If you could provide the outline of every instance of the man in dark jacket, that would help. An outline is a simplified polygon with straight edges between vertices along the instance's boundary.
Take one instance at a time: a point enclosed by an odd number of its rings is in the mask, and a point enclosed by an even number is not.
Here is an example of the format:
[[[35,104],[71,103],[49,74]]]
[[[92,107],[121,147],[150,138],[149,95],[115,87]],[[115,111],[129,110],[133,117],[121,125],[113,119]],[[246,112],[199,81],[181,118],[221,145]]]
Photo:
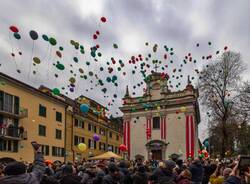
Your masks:
[[[122,183],[125,184],[130,184],[132,183],[131,174],[129,170],[128,171],[128,166],[126,162],[125,161],[121,161],[119,164],[119,169],[123,177],[122,179]]]
[[[79,176],[73,174],[75,174],[74,171],[73,165],[67,164],[69,165],[65,165],[62,171],[62,179],[60,180],[60,184],[81,184],[81,182],[82,178]]]
[[[148,184],[148,176],[146,172],[146,168],[142,165],[140,167],[139,165],[138,171],[135,171],[137,172],[133,175],[132,176],[132,180],[131,184]]]
[[[44,160],[40,147],[36,152],[35,150],[35,155],[34,164],[32,172],[28,173],[26,173],[26,165],[20,162],[13,162],[6,166],[5,171],[6,176],[0,178],[0,183],[3,184],[40,184],[45,168]]]
[[[121,172],[119,172],[119,168],[113,163],[110,163],[108,167],[109,173],[108,175],[104,176],[102,184],[121,184],[122,182],[121,183],[122,177]]]
[[[201,184],[203,179],[204,173],[204,169],[202,165],[200,160],[197,157],[197,160],[196,158],[190,166],[189,169],[192,175],[191,182],[194,184]]]

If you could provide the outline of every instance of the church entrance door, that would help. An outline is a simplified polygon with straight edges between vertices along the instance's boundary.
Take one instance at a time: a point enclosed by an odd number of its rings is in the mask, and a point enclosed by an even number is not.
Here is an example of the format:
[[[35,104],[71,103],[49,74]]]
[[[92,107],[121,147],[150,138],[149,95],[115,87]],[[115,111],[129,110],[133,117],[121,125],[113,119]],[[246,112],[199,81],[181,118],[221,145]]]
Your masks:
[[[152,159],[157,160],[162,160],[162,150],[154,150],[150,151],[152,152]]]

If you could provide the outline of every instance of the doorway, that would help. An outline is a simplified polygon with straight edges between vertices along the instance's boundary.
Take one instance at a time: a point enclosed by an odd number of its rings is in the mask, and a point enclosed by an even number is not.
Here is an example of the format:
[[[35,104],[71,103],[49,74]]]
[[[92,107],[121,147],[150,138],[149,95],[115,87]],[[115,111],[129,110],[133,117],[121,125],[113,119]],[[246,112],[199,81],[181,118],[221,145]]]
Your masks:
[[[162,150],[151,150],[152,154],[152,159],[155,160],[162,160]]]

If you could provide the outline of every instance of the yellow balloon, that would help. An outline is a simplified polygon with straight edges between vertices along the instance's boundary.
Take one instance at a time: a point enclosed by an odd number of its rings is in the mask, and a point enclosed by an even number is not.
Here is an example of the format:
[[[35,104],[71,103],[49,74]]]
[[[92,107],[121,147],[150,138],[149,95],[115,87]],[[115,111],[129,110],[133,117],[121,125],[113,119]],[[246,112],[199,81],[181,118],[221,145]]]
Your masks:
[[[186,112],[187,110],[187,108],[183,106],[183,107],[180,108],[181,112]]]
[[[86,144],[82,143],[79,143],[78,145],[78,149],[82,152],[86,151],[87,147]]]

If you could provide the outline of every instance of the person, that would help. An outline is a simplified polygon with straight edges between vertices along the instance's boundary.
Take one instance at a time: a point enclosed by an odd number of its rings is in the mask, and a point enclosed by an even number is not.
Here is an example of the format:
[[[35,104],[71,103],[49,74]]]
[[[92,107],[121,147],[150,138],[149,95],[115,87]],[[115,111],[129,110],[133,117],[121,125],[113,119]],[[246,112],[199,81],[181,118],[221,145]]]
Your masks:
[[[203,165],[204,170],[204,174],[202,182],[202,184],[208,184],[209,182],[210,177],[215,171],[217,167],[218,166],[214,163],[210,163],[210,161],[208,160],[206,160],[204,166]]]
[[[119,166],[119,169],[123,177],[122,179],[122,183],[125,184],[131,184],[132,182],[131,178],[131,174],[129,170],[128,169],[128,163],[124,162],[126,161],[121,161],[118,166]]]
[[[212,184],[222,184],[224,182],[224,178],[221,171],[222,171],[221,168],[222,170],[222,165],[223,164],[219,163],[215,171],[210,177],[209,182]]]
[[[81,179],[83,179],[79,176],[75,175],[76,174],[75,172],[75,168],[73,168],[73,165],[69,164],[68,164],[64,166],[62,172],[62,177],[60,181],[60,184],[81,184]]]
[[[121,176],[121,172],[120,174],[119,169],[116,165],[116,164],[111,162],[108,167],[108,172],[109,172],[108,174],[104,176],[102,183],[103,184],[120,184],[121,182],[122,177]]]
[[[45,167],[44,160],[43,156],[41,152],[41,147],[36,150],[34,150],[35,159],[34,160],[33,168],[32,172],[28,173],[26,171],[26,166],[24,163],[15,161],[16,162],[12,162],[7,165],[4,170],[5,174],[6,175],[0,178],[0,183],[3,184],[40,184],[42,178],[45,171]]]
[[[133,174],[131,178],[132,180],[131,184],[148,184],[148,175],[147,175],[145,166],[142,165],[140,166],[139,167],[135,174]]]
[[[191,182],[192,180],[192,184],[201,184],[203,179],[204,173],[204,169],[199,158],[196,158],[189,167],[189,169],[192,175]]]
[[[232,172],[232,169],[230,168],[225,168],[223,171],[223,176],[225,181],[228,177],[229,177],[231,172]]]
[[[154,182],[154,183],[161,184],[171,184],[175,183],[176,177],[176,176],[173,171],[176,166],[175,162],[171,160],[166,160],[164,164],[164,167],[158,168],[155,170],[150,178],[150,180]]]
[[[176,180],[177,182],[175,183],[180,184],[191,184],[191,180],[192,176],[191,172],[187,169],[183,170],[177,178]]]

